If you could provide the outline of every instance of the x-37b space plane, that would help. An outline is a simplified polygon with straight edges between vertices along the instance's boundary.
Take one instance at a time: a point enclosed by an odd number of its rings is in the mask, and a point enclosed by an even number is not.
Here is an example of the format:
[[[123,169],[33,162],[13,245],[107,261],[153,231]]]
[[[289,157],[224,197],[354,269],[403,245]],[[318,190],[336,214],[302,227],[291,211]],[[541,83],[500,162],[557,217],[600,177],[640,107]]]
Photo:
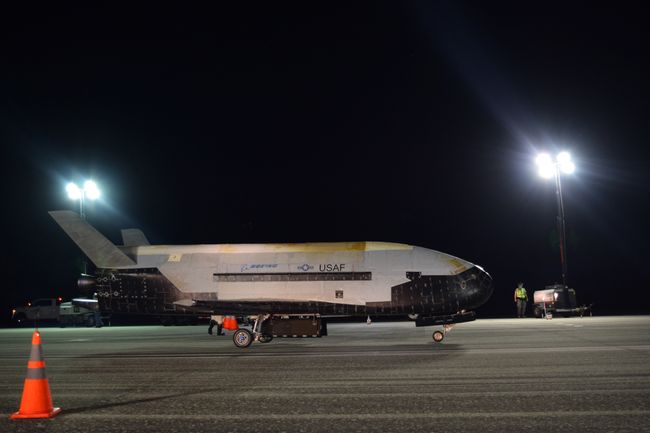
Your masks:
[[[252,330],[239,326],[232,339],[237,347],[247,347],[254,341],[266,343],[274,337],[318,337],[327,335],[326,318],[332,316],[393,317],[413,320],[417,326],[449,325],[476,319],[473,310],[485,303],[493,292],[492,279],[481,267],[447,254],[411,245],[382,242],[357,242],[278,244],[151,245],[139,229],[122,229],[123,245],[115,245],[73,211],[50,211],[52,217],[98,268],[94,276],[81,276],[79,286],[90,287],[98,294],[100,308],[106,312],[160,315],[170,313],[205,313],[249,318]],[[445,334],[438,330],[432,334],[435,341],[440,342]]]

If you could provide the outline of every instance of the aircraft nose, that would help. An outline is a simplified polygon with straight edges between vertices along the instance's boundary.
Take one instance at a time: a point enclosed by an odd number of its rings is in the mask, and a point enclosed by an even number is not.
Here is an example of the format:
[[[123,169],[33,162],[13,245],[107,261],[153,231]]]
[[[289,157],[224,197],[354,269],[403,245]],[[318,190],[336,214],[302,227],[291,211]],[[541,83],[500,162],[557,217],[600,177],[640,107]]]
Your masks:
[[[479,267],[475,267],[474,272],[471,272],[470,277],[462,282],[460,286],[464,285],[465,298],[466,304],[465,308],[471,310],[477,308],[485,303],[489,299],[493,292],[493,284],[491,276],[483,269]]]

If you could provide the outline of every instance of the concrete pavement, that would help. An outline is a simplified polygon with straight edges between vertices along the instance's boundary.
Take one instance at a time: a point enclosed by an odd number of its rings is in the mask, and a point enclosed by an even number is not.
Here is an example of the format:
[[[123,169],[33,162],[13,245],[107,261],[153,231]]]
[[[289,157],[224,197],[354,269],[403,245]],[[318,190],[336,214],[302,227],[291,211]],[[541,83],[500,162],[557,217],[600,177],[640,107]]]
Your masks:
[[[455,431],[459,432],[556,431],[650,431],[650,316],[537,319],[490,319],[457,325],[441,345],[431,341],[432,328],[415,328],[412,323],[330,324],[330,336],[319,339],[279,339],[242,350],[234,347],[230,337],[208,336],[206,326],[180,327],[45,328],[41,330],[48,375],[55,405],[63,408],[62,414],[51,420],[8,421],[8,415],[18,409],[30,346],[30,329],[0,330],[0,409],[1,432],[68,431],[120,432],[285,431]]]

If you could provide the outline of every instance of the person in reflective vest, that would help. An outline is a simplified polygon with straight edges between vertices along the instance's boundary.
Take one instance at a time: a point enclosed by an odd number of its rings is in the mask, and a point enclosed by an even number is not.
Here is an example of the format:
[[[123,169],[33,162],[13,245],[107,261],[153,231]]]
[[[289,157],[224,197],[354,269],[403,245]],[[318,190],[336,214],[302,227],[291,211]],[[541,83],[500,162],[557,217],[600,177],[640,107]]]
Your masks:
[[[514,292],[514,301],[517,307],[517,317],[520,318],[525,317],[525,312],[527,304],[528,298],[526,289],[523,286],[523,282],[520,282]]]

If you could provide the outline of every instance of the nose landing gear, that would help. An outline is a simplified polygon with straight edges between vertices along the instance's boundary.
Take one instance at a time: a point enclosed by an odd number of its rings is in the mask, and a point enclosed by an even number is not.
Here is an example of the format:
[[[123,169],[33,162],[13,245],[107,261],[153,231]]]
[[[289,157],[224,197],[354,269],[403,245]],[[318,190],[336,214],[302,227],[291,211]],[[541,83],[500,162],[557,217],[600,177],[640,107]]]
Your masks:
[[[453,324],[445,324],[442,331],[438,330],[434,331],[432,337],[434,341],[434,342],[438,343],[442,342],[446,334],[446,333],[450,332],[453,327]]]

